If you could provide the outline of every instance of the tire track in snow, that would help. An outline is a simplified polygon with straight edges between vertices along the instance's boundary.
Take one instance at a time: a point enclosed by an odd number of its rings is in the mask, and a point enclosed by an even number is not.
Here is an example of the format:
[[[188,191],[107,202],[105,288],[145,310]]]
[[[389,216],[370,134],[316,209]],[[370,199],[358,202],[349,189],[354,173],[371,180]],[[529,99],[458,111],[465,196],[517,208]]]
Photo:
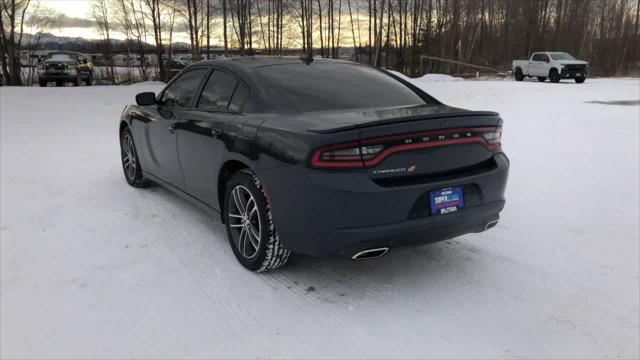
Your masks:
[[[304,306],[304,310],[313,314],[319,321],[323,322],[328,320],[331,324],[350,327],[348,328],[357,328],[362,331],[365,331],[360,326],[338,315],[336,311],[329,309],[326,302],[320,301],[317,297],[313,296],[313,292],[305,293],[301,292],[301,287],[297,281],[291,279],[286,275],[275,272],[262,274],[264,281],[269,283],[281,290],[283,294]]]
[[[377,282],[366,275],[349,270],[344,265],[340,265],[335,262],[322,259],[312,259],[309,263],[312,267],[322,272],[339,282],[350,284],[371,297],[380,300],[384,298],[383,293],[388,294],[389,292],[389,288],[385,286],[380,286]]]
[[[532,301],[525,296],[519,293],[508,293],[505,288],[489,282],[473,273],[457,266],[454,271],[462,275],[460,278],[470,286],[479,290],[488,291],[498,296],[507,304],[521,304],[525,306],[529,309],[533,308],[555,325],[580,334],[588,338],[594,343],[601,344],[600,340],[589,332],[582,326],[577,324],[571,320],[555,314],[550,311],[538,302]],[[446,248],[460,252],[469,252],[477,256],[481,256],[485,259],[489,259],[507,266],[512,269],[514,273],[523,272],[534,273],[539,274],[546,279],[552,278],[552,274],[547,272],[524,270],[526,264],[515,262],[510,259],[492,253],[484,249],[477,249],[473,248],[472,244],[466,244],[460,239],[453,239],[442,243]],[[416,249],[416,252],[409,252],[410,256],[425,262],[425,257],[431,262],[447,267],[451,265],[441,258],[437,256],[431,256],[421,247]],[[422,253],[425,256],[417,256]]]
[[[223,309],[222,313],[228,318],[224,321],[240,333],[245,333],[252,330],[252,326],[257,322],[255,318],[248,323],[246,317],[248,311],[239,309],[231,299],[222,297],[219,295],[232,293],[232,287],[218,266],[211,260],[215,258],[215,254],[207,254],[203,257],[201,252],[192,251],[189,242],[194,236],[188,236],[194,232],[177,231],[176,229],[186,229],[190,224],[179,221],[172,215],[171,211],[176,210],[179,215],[189,212],[189,220],[205,217],[196,207],[179,198],[168,191],[157,187],[134,191],[137,205],[153,215],[147,221],[155,222],[154,226],[162,228],[162,236],[156,236],[155,239],[171,239],[171,241],[164,241],[159,244],[167,247],[180,263],[183,270],[187,271],[194,282],[197,289],[217,306]],[[172,203],[173,209],[169,209],[166,203],[169,197],[174,197],[175,202],[183,202],[180,204]],[[187,207],[186,209],[174,209],[179,206]],[[204,221],[198,224],[205,228]],[[210,234],[211,241],[215,239],[214,235]],[[203,229],[208,232],[212,229]],[[204,263],[200,262],[204,258]]]

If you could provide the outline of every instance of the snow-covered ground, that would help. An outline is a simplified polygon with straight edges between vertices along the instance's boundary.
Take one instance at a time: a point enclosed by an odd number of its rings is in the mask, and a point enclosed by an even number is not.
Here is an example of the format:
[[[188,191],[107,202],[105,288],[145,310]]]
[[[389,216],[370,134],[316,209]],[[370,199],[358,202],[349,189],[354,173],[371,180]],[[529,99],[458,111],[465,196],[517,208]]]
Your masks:
[[[160,89],[159,85],[77,88],[0,88],[1,177],[0,306],[0,358],[184,358],[207,357],[512,358],[640,358],[640,178],[640,79],[590,79],[584,84],[499,81],[413,81],[450,105],[499,111],[505,120],[503,144],[512,161],[507,205],[498,226],[490,231],[422,247],[398,249],[378,260],[355,262],[335,258],[322,260],[299,256],[278,272],[258,275],[244,270],[234,259],[220,222],[162,188],[139,190],[126,185],[121,171],[116,123],[123,107],[137,92]],[[610,105],[619,100],[631,101],[631,105]]]

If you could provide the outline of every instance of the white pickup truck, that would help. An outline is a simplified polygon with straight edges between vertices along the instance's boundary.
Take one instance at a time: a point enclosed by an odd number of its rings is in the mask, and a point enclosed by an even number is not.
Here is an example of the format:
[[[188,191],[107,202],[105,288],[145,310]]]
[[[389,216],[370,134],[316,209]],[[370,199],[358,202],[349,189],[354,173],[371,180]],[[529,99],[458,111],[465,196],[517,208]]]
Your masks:
[[[532,54],[529,60],[514,60],[512,66],[512,70],[516,81],[521,81],[526,77],[536,77],[540,82],[544,82],[548,76],[552,83],[557,83],[562,79],[572,78],[577,83],[583,83],[587,78],[589,67],[587,62],[575,59],[572,55],[562,52],[537,52]]]

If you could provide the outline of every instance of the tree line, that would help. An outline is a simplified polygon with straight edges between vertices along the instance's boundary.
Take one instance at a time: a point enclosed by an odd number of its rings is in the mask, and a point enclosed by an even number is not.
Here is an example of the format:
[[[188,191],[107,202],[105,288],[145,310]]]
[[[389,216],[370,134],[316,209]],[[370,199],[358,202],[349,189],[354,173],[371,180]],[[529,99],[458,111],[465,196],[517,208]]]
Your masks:
[[[353,60],[414,75],[430,72],[458,73],[472,70],[460,62],[507,70],[512,59],[528,57],[531,52],[544,50],[565,51],[590,62],[593,72],[604,75],[627,74],[638,70],[640,63],[640,37],[639,28],[640,0],[92,0],[92,18],[103,39],[103,52],[110,58],[114,33],[124,34],[127,50],[142,57],[150,51],[160,58],[167,54],[171,56],[176,34],[187,33],[192,59],[197,60],[210,57],[211,46],[222,47],[225,53],[280,55],[293,49],[316,56],[335,58],[349,56]],[[25,45],[22,40],[25,24],[39,19],[29,12],[33,0],[0,0],[2,4],[0,20],[0,65],[7,83],[20,83],[18,53]],[[167,76],[163,61],[159,61],[157,72],[162,80]],[[458,63],[424,60],[423,55],[458,61]],[[46,27],[46,22],[38,22],[39,27]]]

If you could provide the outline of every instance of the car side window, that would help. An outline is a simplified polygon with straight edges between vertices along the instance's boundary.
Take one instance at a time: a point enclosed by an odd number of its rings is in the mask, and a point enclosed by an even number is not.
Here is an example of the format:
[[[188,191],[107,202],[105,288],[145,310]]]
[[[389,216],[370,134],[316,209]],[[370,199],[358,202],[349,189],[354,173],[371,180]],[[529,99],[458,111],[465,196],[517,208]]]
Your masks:
[[[549,62],[549,58],[547,54],[542,54],[541,56],[541,60],[539,61],[545,62]]]
[[[235,112],[241,112],[247,99],[249,95],[249,91],[248,87],[241,82],[239,82],[234,93],[229,106],[229,110]]]
[[[542,54],[534,54],[532,58],[533,61],[545,61],[542,58]]]
[[[162,96],[161,103],[167,106],[178,107],[189,107],[196,94],[202,79],[209,69],[201,68],[197,69],[191,70],[183,74],[170,85],[164,92]]]
[[[233,95],[238,82],[235,77],[223,71],[215,70],[210,76],[203,90],[197,105],[197,108],[206,110],[217,111],[225,111],[228,109],[230,101]]]

